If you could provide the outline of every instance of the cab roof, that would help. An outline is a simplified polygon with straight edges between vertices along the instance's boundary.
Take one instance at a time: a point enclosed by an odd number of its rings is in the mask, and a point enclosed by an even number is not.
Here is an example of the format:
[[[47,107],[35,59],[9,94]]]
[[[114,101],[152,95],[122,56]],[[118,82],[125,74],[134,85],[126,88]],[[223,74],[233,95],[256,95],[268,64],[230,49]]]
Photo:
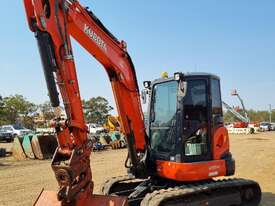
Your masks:
[[[186,78],[198,77],[207,78],[211,78],[220,80],[220,79],[217,75],[209,73],[203,72],[186,72],[188,73],[183,73]],[[153,84],[169,81],[173,80],[174,78],[175,77],[171,76],[167,78],[159,78],[152,81],[152,85]]]

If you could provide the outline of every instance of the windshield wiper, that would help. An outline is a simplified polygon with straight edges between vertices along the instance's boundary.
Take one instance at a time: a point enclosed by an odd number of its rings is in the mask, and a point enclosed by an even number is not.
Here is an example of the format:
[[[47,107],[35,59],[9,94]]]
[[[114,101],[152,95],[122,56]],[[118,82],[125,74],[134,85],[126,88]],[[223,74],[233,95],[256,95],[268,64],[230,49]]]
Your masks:
[[[167,140],[172,144],[176,143],[172,141],[174,136],[177,134],[175,134],[176,130],[176,115],[171,121],[170,129],[168,133],[169,133],[168,136]],[[175,138],[174,139],[175,141]]]

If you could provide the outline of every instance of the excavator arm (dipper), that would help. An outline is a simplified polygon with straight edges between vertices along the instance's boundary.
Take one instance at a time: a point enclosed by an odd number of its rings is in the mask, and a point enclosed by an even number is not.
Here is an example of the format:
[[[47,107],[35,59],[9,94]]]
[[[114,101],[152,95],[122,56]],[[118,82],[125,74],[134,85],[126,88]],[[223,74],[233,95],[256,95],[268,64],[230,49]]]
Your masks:
[[[90,163],[91,144],[87,137],[87,129],[85,124],[75,65],[70,38],[71,36],[103,65],[110,79],[118,111],[121,118],[122,127],[127,139],[132,172],[138,176],[139,171],[142,167],[141,159],[143,158],[146,151],[146,136],[137,81],[134,67],[130,57],[126,50],[126,43],[122,41],[120,42],[108,31],[92,12],[85,8],[76,0],[24,0],[25,8],[30,29],[34,32],[37,40],[52,107],[56,108],[56,118],[53,124],[56,129],[59,146],[58,147],[52,161],[52,167],[54,171],[60,187],[58,194],[58,199],[63,202],[73,202],[76,198],[80,199],[92,192],[92,187]],[[63,122],[59,116],[59,102],[58,91],[57,84],[61,94],[67,116],[67,120]],[[82,197],[78,197],[81,191]]]

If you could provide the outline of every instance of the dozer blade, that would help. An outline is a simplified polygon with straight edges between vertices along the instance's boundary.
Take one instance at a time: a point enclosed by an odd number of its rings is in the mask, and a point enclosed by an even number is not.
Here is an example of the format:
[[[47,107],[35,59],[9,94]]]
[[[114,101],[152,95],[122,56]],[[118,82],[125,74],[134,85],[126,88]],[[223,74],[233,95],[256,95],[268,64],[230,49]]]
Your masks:
[[[28,134],[24,136],[23,139],[22,146],[27,157],[31,159],[35,159],[35,155],[34,155],[31,143],[31,140],[33,136],[33,134]]]
[[[90,197],[86,199],[84,203],[78,204],[74,204],[71,206],[128,206],[127,199],[127,197],[110,196],[98,195],[91,195]],[[61,202],[57,200],[57,196],[56,192],[52,191],[42,191],[40,195],[34,205],[37,206],[61,206]],[[68,206],[70,205],[69,203]]]
[[[56,149],[58,144],[55,136],[53,135],[34,135],[32,138],[31,143],[33,151],[34,154],[36,158],[41,160],[46,159],[51,159]]]
[[[23,149],[22,145],[23,139],[20,137],[15,137],[13,142],[12,151],[11,149],[12,155],[16,160],[25,160],[26,158],[26,156]]]

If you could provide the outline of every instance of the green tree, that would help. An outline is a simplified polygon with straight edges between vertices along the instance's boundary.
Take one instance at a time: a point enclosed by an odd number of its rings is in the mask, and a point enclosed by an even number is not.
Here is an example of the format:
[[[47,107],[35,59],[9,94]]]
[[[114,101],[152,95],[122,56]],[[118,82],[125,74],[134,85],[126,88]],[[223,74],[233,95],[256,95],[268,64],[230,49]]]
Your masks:
[[[28,101],[21,95],[15,95],[11,96],[5,97],[2,100],[2,110],[1,123],[10,124],[19,123],[23,123],[23,125],[29,128],[32,128],[33,124],[33,117],[37,109],[37,106],[33,103]]]
[[[5,117],[4,119],[5,115],[4,108],[4,104],[2,96],[0,94],[0,125],[4,124],[5,122]]]
[[[275,122],[275,110],[272,110],[271,117],[272,122]]]
[[[55,116],[54,114],[54,110],[49,101],[48,101],[44,102],[45,103],[39,105],[38,107],[43,116],[46,121],[53,119]]]
[[[94,123],[102,125],[102,124],[106,123],[107,119],[108,116],[110,111],[113,110],[113,107],[109,105],[109,102],[104,97],[98,96],[99,97],[95,97],[88,99],[90,100],[83,100],[84,113],[86,121],[90,123]]]

